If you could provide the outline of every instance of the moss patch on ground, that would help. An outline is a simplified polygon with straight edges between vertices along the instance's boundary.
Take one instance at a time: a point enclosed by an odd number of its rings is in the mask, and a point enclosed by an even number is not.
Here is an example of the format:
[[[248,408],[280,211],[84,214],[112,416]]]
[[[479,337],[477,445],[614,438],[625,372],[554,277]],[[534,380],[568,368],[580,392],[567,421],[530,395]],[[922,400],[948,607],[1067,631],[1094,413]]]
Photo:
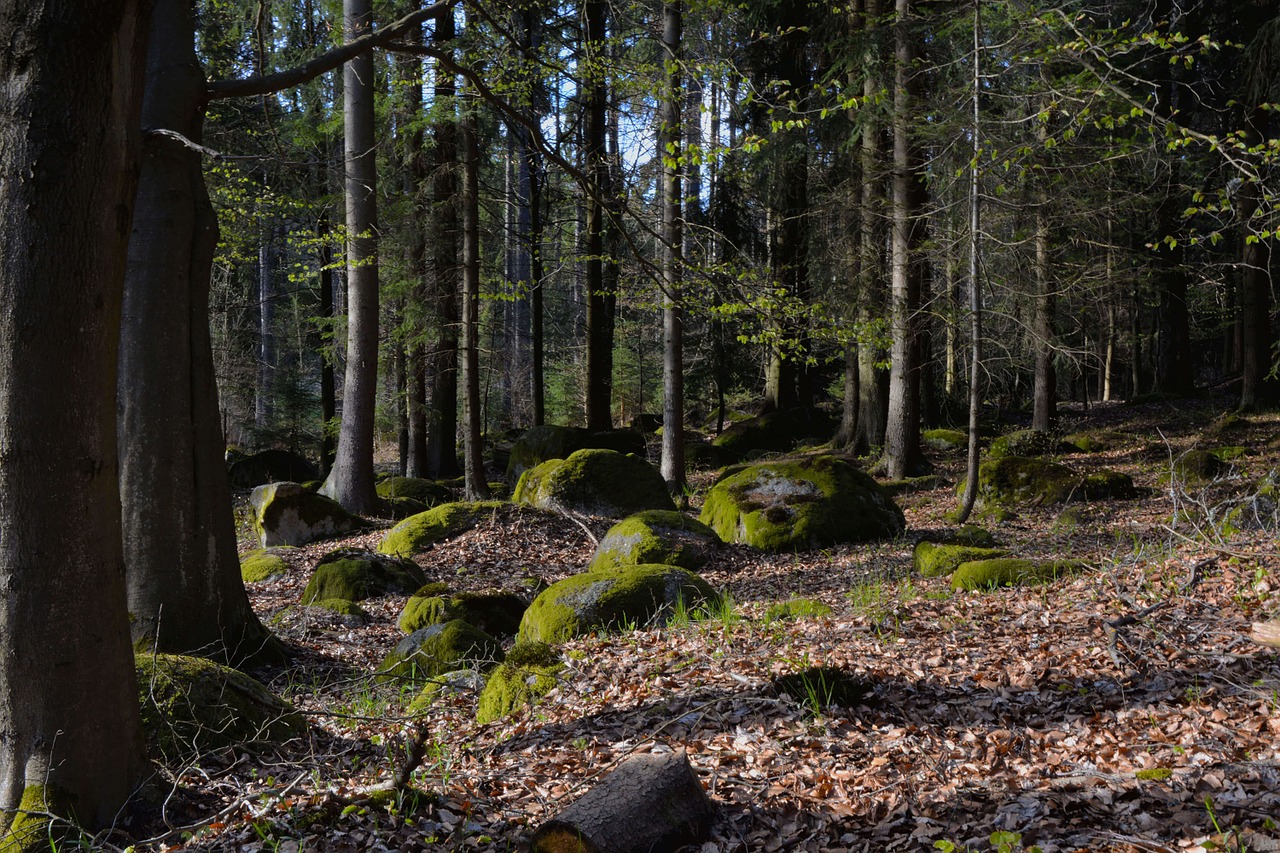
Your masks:
[[[424,509],[455,500],[455,493],[451,488],[432,480],[420,478],[394,476],[379,481],[375,487],[378,495],[384,499],[395,498],[407,498],[425,505]]]
[[[639,564],[661,564],[676,565],[694,572],[701,569],[722,544],[719,536],[704,524],[678,511],[666,510],[649,510],[630,516],[611,527],[600,541],[587,571],[598,571]]]
[[[439,543],[455,537],[473,528],[485,518],[497,517],[507,519],[515,510],[504,501],[482,501],[478,502],[457,502],[444,504],[405,519],[396,525],[383,537],[377,549],[380,553],[408,557],[426,550]]]
[[[144,732],[150,749],[167,762],[182,760],[213,750],[244,747],[257,743],[279,743],[306,734],[306,721],[293,708],[251,677],[234,669],[197,657],[146,653],[135,656]]]
[[[1025,457],[1034,457],[1067,452],[1074,452],[1076,447],[1063,442],[1048,432],[1040,430],[1025,429],[1015,431],[996,438],[987,451],[987,457],[993,459],[1010,456]]]
[[[539,595],[525,612],[518,634],[519,639],[557,643],[598,630],[608,630],[631,626],[639,627],[666,620],[678,605],[691,611],[700,604],[718,601],[718,596],[704,579],[686,570],[669,565],[640,565],[607,572],[590,572],[569,577],[550,586]]]
[[[494,637],[461,620],[452,620],[418,630],[401,640],[384,660],[377,673],[379,680],[401,680],[414,682],[437,677],[447,672],[467,668],[487,670],[504,658],[501,645]]]
[[[922,441],[926,446],[936,450],[945,451],[952,451],[968,448],[968,436],[966,432],[950,429],[939,428],[926,430],[921,435]]]
[[[548,460],[522,474],[513,495],[514,502],[547,509],[571,511],[620,518],[645,510],[675,510],[675,506],[660,473],[644,459],[634,455],[625,455],[612,450],[587,449],[574,452],[565,459]]]
[[[533,703],[553,689],[558,683],[558,675],[565,667],[559,653],[547,643],[535,641],[524,641],[516,644],[509,652],[504,662],[493,670],[479,698],[477,712],[477,721],[483,724],[499,719]]]
[[[763,618],[768,622],[805,618],[819,618],[827,616],[833,612],[831,607],[820,601],[810,598],[794,598],[770,604],[767,608]]]
[[[274,548],[259,549],[246,553],[240,560],[242,580],[246,583],[262,582],[282,577],[287,574],[291,564],[285,559],[285,555],[291,552],[296,553],[296,549],[285,546],[279,546]]]
[[[488,677],[485,673],[475,669],[465,669],[448,672],[428,680],[417,697],[411,702],[407,709],[411,715],[423,714],[441,697],[460,694],[478,696],[486,685]]]
[[[718,483],[708,493],[700,519],[726,541],[739,542],[770,551],[810,549],[835,544],[889,539],[902,531],[906,523],[901,509],[874,479],[850,463],[835,456],[820,456],[750,465]]]
[[[423,585],[427,581],[422,569],[411,561],[361,549],[340,549],[323,557],[310,578],[301,598],[303,605],[327,600],[342,599],[353,602],[394,593],[409,594]]]
[[[913,564],[915,571],[923,577],[931,578],[951,575],[961,563],[973,561],[992,559],[1005,556],[1007,552],[998,549],[922,541],[917,544],[913,552]]]
[[[1078,561],[1066,560],[1039,562],[1027,559],[1009,558],[996,558],[963,563],[953,572],[951,584],[953,588],[968,590],[989,589],[1002,586],[1042,583],[1083,570],[1086,566]]]

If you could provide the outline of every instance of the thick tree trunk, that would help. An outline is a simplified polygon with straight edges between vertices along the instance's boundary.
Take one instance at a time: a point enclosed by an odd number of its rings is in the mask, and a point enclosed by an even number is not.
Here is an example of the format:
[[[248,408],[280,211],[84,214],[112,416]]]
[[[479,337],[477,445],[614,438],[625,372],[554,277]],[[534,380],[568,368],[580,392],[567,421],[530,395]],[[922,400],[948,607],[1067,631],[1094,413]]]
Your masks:
[[[920,298],[920,269],[915,257],[922,228],[914,202],[919,195],[913,185],[920,180],[918,158],[913,148],[910,125],[916,86],[913,66],[915,55],[914,37],[911,31],[911,0],[896,0],[893,147],[890,329],[892,337],[889,403],[889,414],[881,466],[886,476],[897,480],[917,473],[923,465],[920,443],[920,382],[918,337]]]
[[[7,849],[50,849],[44,820],[16,810],[55,811],[94,829],[112,823],[144,771],[132,648],[130,644],[120,532],[115,399],[119,317],[139,153],[139,124],[149,4],[117,0],[92,3],[47,0],[41,3],[7,3],[0,12],[0,214],[0,440],[0,589],[4,590],[0,626],[0,806],[5,816],[0,845]]]
[[[482,500],[490,497],[482,461],[482,407],[480,391],[478,336],[479,332],[480,247],[479,212],[479,150],[475,115],[466,114],[460,123],[463,163],[462,212],[463,251],[463,312],[462,333],[464,393],[464,470],[466,499]]]
[[[145,145],[129,252],[119,351],[119,482],[131,628],[134,641],[161,651],[203,655],[234,663],[279,656],[279,649],[252,611],[241,580],[208,324],[209,281],[218,234],[217,220],[206,193],[199,155],[170,137],[152,136]],[[205,78],[194,51],[194,19],[186,3],[158,3],[154,14],[143,121],[145,127],[175,131],[196,142],[201,138]]]
[[[683,8],[681,0],[663,4],[663,56],[666,67],[666,90],[663,95],[659,149],[663,157],[663,238],[662,271],[665,291],[663,316],[664,336],[663,363],[663,431],[661,455],[661,473],[670,491],[682,501],[685,482],[684,417],[683,298],[682,294],[683,226],[681,215],[682,188],[679,161],[684,144],[681,125]]]
[[[648,853],[652,851],[672,851],[704,840],[714,820],[715,810],[683,752],[662,754],[640,754],[628,759],[579,799],[537,829],[532,838],[533,853]]]
[[[374,103],[374,63],[372,53],[364,53],[349,61],[344,68],[344,142],[347,239],[348,326],[346,371],[344,376],[342,417],[335,463],[321,491],[352,513],[372,513],[379,508],[373,477],[374,417],[377,389],[379,277],[378,273],[377,172]],[[369,32],[372,26],[371,0],[344,0],[344,32],[348,42]]]
[[[584,136],[586,164],[589,181],[586,202],[585,278],[586,298],[586,420],[588,429],[604,430],[612,427],[611,401],[612,379],[612,320],[605,279],[605,257],[606,206],[611,184],[606,144],[608,107],[605,50],[607,3],[602,0],[584,0],[586,61],[582,84],[586,92],[586,110]]]

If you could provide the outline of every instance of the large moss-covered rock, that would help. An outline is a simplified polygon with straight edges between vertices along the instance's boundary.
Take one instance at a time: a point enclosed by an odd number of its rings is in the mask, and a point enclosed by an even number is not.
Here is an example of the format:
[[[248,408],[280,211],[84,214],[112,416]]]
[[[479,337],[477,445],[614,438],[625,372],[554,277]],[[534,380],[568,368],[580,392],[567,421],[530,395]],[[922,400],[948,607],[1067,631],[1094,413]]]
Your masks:
[[[726,541],[740,542],[771,551],[817,548],[840,543],[870,541],[893,537],[902,531],[906,523],[901,509],[876,481],[849,462],[831,455],[754,464],[719,482],[708,493],[700,519]]]
[[[589,566],[589,572],[642,564],[669,564],[696,571],[702,568],[722,544],[720,537],[706,525],[678,511],[650,510],[630,516],[611,527],[600,541]]]
[[[987,589],[1002,586],[1042,583],[1083,570],[1084,564],[1077,561],[1067,560],[1037,562],[1032,560],[1005,557],[960,563],[952,575],[951,584],[953,588],[966,590]]]
[[[1050,433],[1041,430],[1023,429],[1006,434],[995,439],[987,452],[987,457],[992,459],[1010,456],[1025,457],[1034,457],[1054,454],[1075,452],[1077,448],[1058,439]]]
[[[278,449],[269,449],[253,455],[238,455],[234,457],[228,452],[228,459],[231,463],[228,472],[232,487],[238,489],[246,489],[273,482],[302,482],[317,479],[318,473],[314,465],[304,457],[292,452]]]
[[[419,681],[440,676],[451,671],[467,668],[487,670],[504,658],[501,645],[494,637],[461,620],[453,620],[420,629],[402,639],[384,660],[377,673],[379,680],[396,680]]]
[[[291,545],[295,546],[348,533],[360,526],[362,521],[333,500],[306,490],[296,482],[283,482],[259,486],[252,492],[253,524],[262,546]]]
[[[703,603],[715,601],[718,597],[706,581],[689,571],[669,565],[640,565],[612,571],[583,573],[559,581],[540,593],[523,615],[518,635],[519,639],[556,643],[595,631],[631,626],[643,626],[667,618],[679,601],[690,610]]]
[[[408,634],[434,624],[460,619],[494,636],[509,636],[516,633],[528,602],[518,593],[500,589],[461,592],[451,595],[415,595],[409,599],[398,621],[398,627]]]
[[[1062,441],[1079,452],[1086,453],[1095,453],[1113,450],[1132,440],[1132,439],[1119,432],[1108,430],[1076,432],[1065,436]]]
[[[1101,471],[1085,476],[1060,463],[1040,457],[1007,456],[983,461],[979,469],[978,500],[985,508],[1023,505],[1044,506],[1072,502],[1131,498],[1137,494],[1129,475],[1113,471]],[[965,481],[957,486],[957,494],[963,494]]]
[[[515,502],[542,508],[621,518],[644,510],[657,509],[675,511],[675,506],[660,473],[643,458],[603,449],[587,449],[574,452],[565,459],[548,460],[525,472],[517,485],[513,498]]]
[[[522,510],[502,501],[447,503],[410,517],[395,525],[384,537],[378,546],[378,552],[406,557],[425,551],[439,543],[458,536],[476,526],[484,519],[493,518],[506,521]]]
[[[294,548],[286,546],[260,549],[248,552],[240,558],[242,580],[247,583],[261,582],[282,577],[288,573],[291,565],[285,557],[292,552],[297,552]]]
[[[939,428],[924,431],[921,435],[922,442],[927,446],[933,449],[943,451],[951,451],[968,448],[968,437],[966,432],[950,429]]]
[[[1203,486],[1230,471],[1230,464],[1222,459],[1220,455],[1210,450],[1192,449],[1175,458],[1173,464],[1173,473],[1178,483],[1188,486]]]
[[[929,542],[924,540],[916,545],[913,554],[913,563],[916,572],[924,577],[940,577],[952,574],[960,564],[972,561],[992,559],[1005,556],[1006,552],[993,548]]]
[[[367,611],[353,601],[346,599],[335,598],[311,601],[307,608],[312,612],[321,612],[331,616],[344,626],[351,627],[361,627],[369,624],[371,618]]]
[[[564,459],[576,451],[584,449],[609,449],[624,454],[644,455],[646,448],[644,436],[634,429],[626,429],[595,431],[579,428],[550,425],[532,427],[523,432],[511,447],[506,469],[508,479],[515,483],[525,471],[551,459]]]
[[[335,599],[357,602],[369,598],[393,594],[410,594],[427,582],[422,569],[410,560],[377,553],[363,549],[340,549],[324,556],[316,567],[302,595],[301,601],[305,604]]]
[[[509,651],[504,661],[491,672],[478,701],[477,721],[482,724],[499,719],[529,705],[552,690],[558,683],[558,674],[566,668],[558,652],[549,644],[536,641],[519,642]]]
[[[306,734],[306,722],[293,708],[248,675],[203,658],[175,655],[144,653],[135,657],[144,732],[150,749],[169,761],[213,750],[250,745],[261,742],[279,743]]]
[[[393,476],[380,480],[375,487],[377,494],[384,499],[406,498],[422,504],[422,510],[455,500],[455,491],[433,480],[410,477]]]
[[[829,414],[817,408],[794,408],[776,411],[734,423],[717,436],[712,444],[742,460],[754,454],[787,452],[806,442],[827,442],[835,431],[837,424]]]

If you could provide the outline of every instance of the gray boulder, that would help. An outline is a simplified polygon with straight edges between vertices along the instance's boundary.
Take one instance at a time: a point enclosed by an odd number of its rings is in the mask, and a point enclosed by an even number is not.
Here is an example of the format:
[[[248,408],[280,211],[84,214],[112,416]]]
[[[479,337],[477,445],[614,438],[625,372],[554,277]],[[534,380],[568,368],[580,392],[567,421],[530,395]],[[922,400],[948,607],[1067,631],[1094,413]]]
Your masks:
[[[308,491],[297,482],[280,482],[256,487],[251,496],[254,527],[263,548],[284,545],[296,546],[352,532],[363,523],[361,519],[349,513],[335,501]]]

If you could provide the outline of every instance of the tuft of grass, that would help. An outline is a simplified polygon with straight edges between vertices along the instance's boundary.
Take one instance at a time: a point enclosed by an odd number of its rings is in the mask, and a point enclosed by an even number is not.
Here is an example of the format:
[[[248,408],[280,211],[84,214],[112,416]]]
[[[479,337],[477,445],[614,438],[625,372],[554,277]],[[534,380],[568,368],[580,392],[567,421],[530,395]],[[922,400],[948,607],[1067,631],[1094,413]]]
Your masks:
[[[792,619],[825,617],[832,613],[832,608],[820,601],[810,598],[794,598],[783,601],[775,602],[768,607],[764,615],[765,623]]]

